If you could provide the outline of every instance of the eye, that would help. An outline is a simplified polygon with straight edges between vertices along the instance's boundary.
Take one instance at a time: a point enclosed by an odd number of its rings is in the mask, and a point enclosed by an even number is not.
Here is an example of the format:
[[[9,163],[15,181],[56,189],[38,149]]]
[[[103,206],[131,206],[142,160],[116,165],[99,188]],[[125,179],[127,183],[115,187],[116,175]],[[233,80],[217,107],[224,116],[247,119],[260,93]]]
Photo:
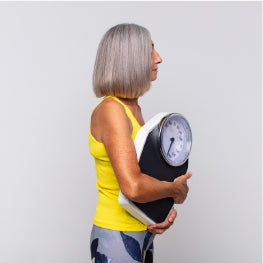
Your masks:
[[[152,43],[152,50],[151,54],[153,54],[154,50],[154,43]]]

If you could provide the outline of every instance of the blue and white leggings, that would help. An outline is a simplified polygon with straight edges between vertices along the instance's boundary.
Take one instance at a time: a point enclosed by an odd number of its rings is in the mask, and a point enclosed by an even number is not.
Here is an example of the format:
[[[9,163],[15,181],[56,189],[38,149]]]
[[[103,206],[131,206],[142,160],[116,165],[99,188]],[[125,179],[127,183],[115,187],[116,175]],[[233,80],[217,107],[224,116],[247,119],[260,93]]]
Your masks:
[[[129,231],[127,232],[111,230],[98,227],[93,225],[92,231],[90,239],[90,243],[91,255],[92,263],[136,263],[153,263],[153,240],[156,235],[146,231],[135,231],[137,232]]]

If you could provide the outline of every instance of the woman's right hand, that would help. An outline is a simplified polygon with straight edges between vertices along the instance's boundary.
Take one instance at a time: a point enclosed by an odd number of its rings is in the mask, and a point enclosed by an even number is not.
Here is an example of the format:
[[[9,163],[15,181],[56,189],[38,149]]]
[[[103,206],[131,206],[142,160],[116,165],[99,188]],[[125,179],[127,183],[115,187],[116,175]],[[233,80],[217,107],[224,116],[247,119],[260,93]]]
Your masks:
[[[174,193],[173,197],[174,201],[176,204],[180,204],[183,203],[187,196],[188,190],[189,192],[189,188],[187,185],[187,180],[192,176],[192,172],[187,172],[187,173],[181,176],[176,178],[173,183],[174,185]]]

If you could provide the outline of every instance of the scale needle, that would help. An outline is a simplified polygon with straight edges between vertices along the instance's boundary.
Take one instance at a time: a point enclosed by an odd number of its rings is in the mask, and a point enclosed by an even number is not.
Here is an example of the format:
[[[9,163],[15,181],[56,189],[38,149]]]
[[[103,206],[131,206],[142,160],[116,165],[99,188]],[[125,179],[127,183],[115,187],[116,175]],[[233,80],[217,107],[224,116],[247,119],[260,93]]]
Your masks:
[[[169,152],[173,143],[175,139],[173,136],[172,138],[170,138],[171,143],[170,144],[167,154],[168,156],[169,154]]]

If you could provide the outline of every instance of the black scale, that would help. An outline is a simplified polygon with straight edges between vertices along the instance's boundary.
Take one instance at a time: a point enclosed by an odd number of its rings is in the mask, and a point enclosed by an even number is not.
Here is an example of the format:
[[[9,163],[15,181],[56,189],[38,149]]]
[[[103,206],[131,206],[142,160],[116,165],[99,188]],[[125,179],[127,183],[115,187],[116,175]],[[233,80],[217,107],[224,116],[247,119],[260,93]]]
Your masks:
[[[176,178],[186,173],[188,166],[188,158],[191,150],[192,142],[192,135],[190,126],[186,119],[181,114],[175,113],[159,113],[146,123],[138,132],[134,142],[136,150],[138,161],[142,172],[159,180],[172,182]],[[121,206],[136,218],[146,225],[163,222],[167,217],[174,204],[173,198],[167,198],[145,203],[140,203],[134,202],[126,198],[120,191],[119,198],[119,202]]]

